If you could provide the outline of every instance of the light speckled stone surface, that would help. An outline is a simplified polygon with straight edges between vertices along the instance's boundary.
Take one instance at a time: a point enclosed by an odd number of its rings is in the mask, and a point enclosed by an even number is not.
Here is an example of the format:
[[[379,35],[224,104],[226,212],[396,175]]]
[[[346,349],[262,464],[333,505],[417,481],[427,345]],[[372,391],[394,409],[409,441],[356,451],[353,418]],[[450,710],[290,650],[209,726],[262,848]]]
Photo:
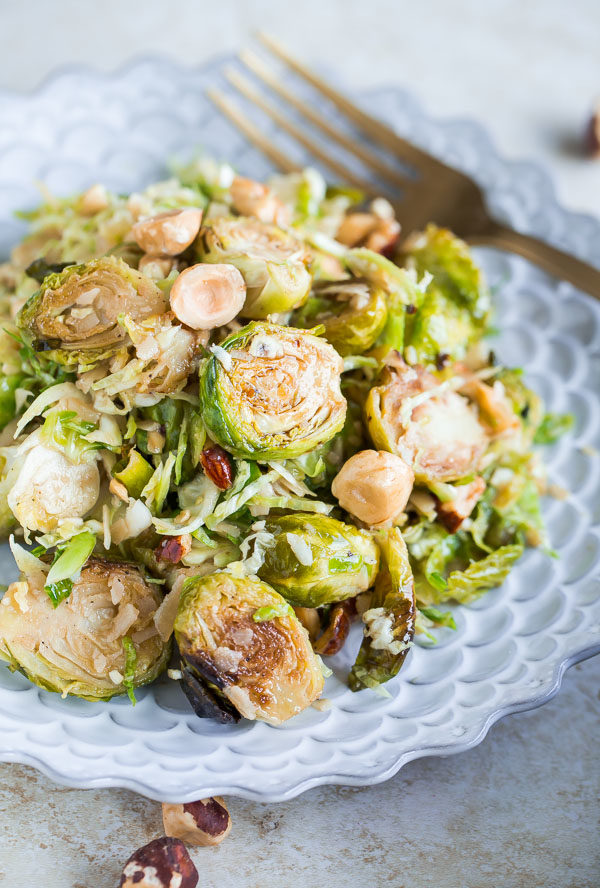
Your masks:
[[[569,206],[597,213],[600,204],[600,165],[582,160],[576,143],[593,98],[600,93],[600,56],[597,48],[600,8],[595,0],[548,1],[524,3],[520,0],[432,1],[409,5],[392,0],[304,0],[297,10],[272,0],[209,3],[105,0],[101,6],[91,0],[21,0],[20,4],[0,0],[1,32],[27,36],[9,42],[0,59],[0,86],[29,89],[59,63],[87,62],[108,70],[141,53],[164,52],[192,65],[243,44],[256,27],[269,28],[309,61],[334,68],[353,86],[392,82],[408,86],[434,115],[476,117],[488,127],[501,149],[510,155],[535,157],[552,170],[562,200]],[[322,788],[276,807],[230,799],[234,830],[223,847],[194,852],[203,885],[253,888],[316,885],[404,886],[534,888],[596,888],[600,884],[599,825],[600,657],[572,669],[559,696],[541,710],[510,718],[497,725],[479,748],[454,758],[413,761],[388,783],[368,789]],[[4,765],[0,767],[0,884],[52,888],[100,888],[117,885],[121,866],[133,849],[161,833],[160,807],[126,791],[76,791],[55,786],[26,767]]]
[[[282,888],[323,885],[333,888],[388,886],[395,888],[596,888],[600,883],[599,798],[600,657],[574,667],[567,675],[561,693],[542,709],[508,718],[496,726],[480,747],[458,756],[413,761],[389,782],[367,789],[319,788],[290,802],[266,806],[234,799],[228,800],[234,829],[221,847],[193,851],[202,888]],[[0,885],[35,888],[110,888],[117,885],[121,866],[134,849],[162,833],[160,806],[124,790],[80,791],[57,787],[27,767],[2,765],[0,769]]]

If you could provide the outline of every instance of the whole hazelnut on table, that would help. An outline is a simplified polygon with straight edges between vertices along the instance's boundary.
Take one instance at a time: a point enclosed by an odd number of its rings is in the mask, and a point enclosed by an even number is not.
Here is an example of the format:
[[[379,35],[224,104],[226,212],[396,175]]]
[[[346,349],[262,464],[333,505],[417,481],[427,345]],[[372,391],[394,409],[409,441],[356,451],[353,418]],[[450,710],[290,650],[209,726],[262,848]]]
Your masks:
[[[600,159],[600,101],[598,101],[594,108],[588,124],[585,137],[587,153],[593,158]]]
[[[196,888],[200,876],[182,841],[171,837],[162,837],[152,841],[135,852],[128,860],[123,870],[119,888]]]
[[[171,804],[163,803],[162,807],[164,828],[167,835],[181,839],[190,845],[203,846],[213,846],[218,844],[226,838],[231,829],[231,819],[223,799],[219,797],[201,799],[194,802],[183,804]]]

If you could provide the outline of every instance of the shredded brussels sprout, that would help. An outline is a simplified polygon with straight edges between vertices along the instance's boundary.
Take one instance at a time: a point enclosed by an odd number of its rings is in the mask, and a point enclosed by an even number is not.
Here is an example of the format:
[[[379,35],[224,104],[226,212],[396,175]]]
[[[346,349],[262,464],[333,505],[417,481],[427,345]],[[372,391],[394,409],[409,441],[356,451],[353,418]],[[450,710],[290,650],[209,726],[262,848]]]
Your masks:
[[[358,618],[363,628],[362,644],[347,680],[352,690],[371,689],[381,694],[409,656],[415,634],[426,648],[455,627],[457,610],[503,582],[527,545],[547,547],[540,497],[548,491],[539,444],[551,444],[572,427],[572,417],[548,413],[519,370],[497,365],[485,346],[493,297],[469,247],[451,232],[433,225],[398,242],[399,223],[385,198],[370,202],[353,189],[328,184],[314,168],[257,182],[203,155],[140,193],[117,195],[98,184],[68,199],[46,195],[41,207],[23,215],[31,229],[0,270],[0,533],[23,535],[9,544],[23,577],[8,588],[0,612],[0,657],[45,689],[96,700],[126,693],[135,704],[134,688],[153,680],[167,664],[172,633],[179,645],[181,684],[196,714],[225,722],[247,717],[278,724],[315,702],[329,673],[317,654],[337,654]],[[209,329],[192,329],[180,303],[184,280],[193,303],[192,265],[219,283],[228,271],[238,278],[238,302]],[[158,256],[150,245],[169,211],[174,242]],[[176,220],[194,218],[184,240],[176,240]],[[402,497],[393,502],[402,463]]]

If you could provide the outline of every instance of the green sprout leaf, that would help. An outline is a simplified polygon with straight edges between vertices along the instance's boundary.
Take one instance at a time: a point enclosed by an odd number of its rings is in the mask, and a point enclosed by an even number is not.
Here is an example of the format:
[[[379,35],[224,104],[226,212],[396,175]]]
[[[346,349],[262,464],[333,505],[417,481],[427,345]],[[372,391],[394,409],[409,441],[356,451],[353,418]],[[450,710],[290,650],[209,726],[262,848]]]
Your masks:
[[[270,605],[264,606],[256,610],[253,615],[253,620],[258,623],[286,616],[293,616],[294,614],[293,608],[288,603],[283,603],[276,605]]]
[[[136,706],[136,700],[134,692],[134,683],[137,661],[137,653],[133,641],[128,636],[124,636],[122,640],[122,645],[126,655],[126,661],[123,676],[123,682],[132,705]]]
[[[84,531],[70,539],[67,545],[52,566],[47,577],[47,588],[62,581],[73,578],[82,568],[95,546],[96,538],[94,534],[89,531]]]
[[[72,580],[66,578],[54,583],[48,583],[44,586],[44,590],[47,594],[55,609],[64,600],[70,596],[73,586]]]
[[[534,435],[534,444],[545,445],[554,443],[564,434],[572,428],[574,421],[572,414],[562,414],[546,413]]]

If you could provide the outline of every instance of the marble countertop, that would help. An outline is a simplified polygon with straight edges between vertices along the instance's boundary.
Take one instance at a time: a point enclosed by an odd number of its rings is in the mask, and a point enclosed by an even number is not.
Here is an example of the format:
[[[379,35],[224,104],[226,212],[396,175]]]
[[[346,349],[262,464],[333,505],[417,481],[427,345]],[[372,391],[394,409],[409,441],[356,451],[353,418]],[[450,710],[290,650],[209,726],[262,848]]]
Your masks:
[[[582,158],[579,137],[594,99],[600,95],[600,58],[597,47],[600,19],[598,0],[571,0],[568,9],[562,0],[489,0],[484,4],[471,0],[432,0],[410,5],[391,0],[303,0],[296,13],[276,0],[221,0],[214,7],[185,0],[132,2],[80,0],[0,0],[3,33],[18,35],[4,48],[0,62],[0,86],[25,92],[59,65],[76,62],[111,70],[133,56],[161,52],[191,65],[247,44],[259,26],[275,34],[310,63],[333,67],[354,87],[394,82],[409,88],[434,115],[474,117],[486,125],[501,150],[510,157],[534,157],[552,172],[562,202],[573,209],[600,212],[600,164]],[[365,789],[327,787],[314,790],[290,802],[266,806],[230,798],[233,831],[222,847],[193,852],[202,886],[291,888],[309,884],[379,886],[470,888],[497,885],[506,888],[592,888],[600,884],[599,799],[600,657],[572,668],[559,695],[542,709],[510,717],[494,727],[480,747],[458,756],[414,761],[386,784]],[[25,766],[0,765],[0,885],[87,888],[115,887],[128,854],[162,832],[160,806],[122,790],[81,791],[58,787]]]

